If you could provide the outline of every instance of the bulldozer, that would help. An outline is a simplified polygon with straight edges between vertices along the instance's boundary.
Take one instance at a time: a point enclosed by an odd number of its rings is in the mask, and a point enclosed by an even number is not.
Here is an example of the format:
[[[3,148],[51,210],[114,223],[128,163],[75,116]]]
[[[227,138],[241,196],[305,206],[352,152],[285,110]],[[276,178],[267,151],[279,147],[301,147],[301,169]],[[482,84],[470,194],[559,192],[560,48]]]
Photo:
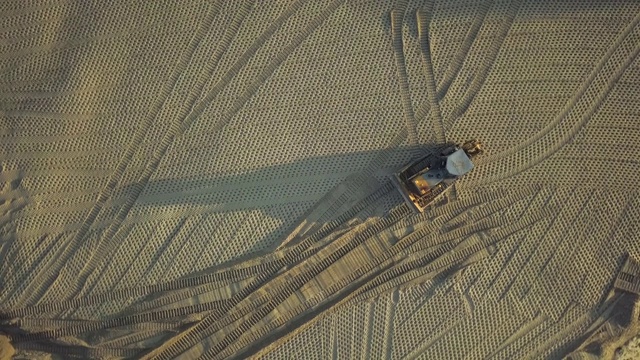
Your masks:
[[[459,178],[471,171],[474,167],[472,159],[483,152],[482,144],[476,140],[471,140],[459,145],[450,144],[442,147],[437,151],[419,159],[409,164],[393,175],[392,180],[394,184],[398,189],[407,203],[417,212],[422,213],[428,205],[432,202],[452,184]]]

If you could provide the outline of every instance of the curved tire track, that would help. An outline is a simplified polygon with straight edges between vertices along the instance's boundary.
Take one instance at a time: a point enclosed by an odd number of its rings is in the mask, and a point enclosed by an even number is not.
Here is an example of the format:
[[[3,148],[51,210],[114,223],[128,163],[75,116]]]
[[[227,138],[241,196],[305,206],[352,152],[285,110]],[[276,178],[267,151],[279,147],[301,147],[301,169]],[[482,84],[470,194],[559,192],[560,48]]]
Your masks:
[[[477,94],[482,88],[485,81],[494,64],[498,54],[520,8],[522,0],[512,0],[505,17],[503,23],[486,54],[479,68],[467,90],[452,112],[448,117],[445,124],[446,128],[451,128],[459,117],[462,116],[471,104]]]
[[[619,35],[616,40],[597,64],[589,76],[576,92],[556,118],[534,136],[502,153],[479,159],[477,167],[483,169],[477,173],[495,174],[481,179],[469,181],[466,185],[475,186],[497,181],[514,175],[524,171],[538,164],[559,150],[566,144],[583,128],[609,95],[616,83],[640,53],[640,13],[633,20]],[[502,168],[510,170],[500,172]]]
[[[428,21],[427,14],[421,10],[417,10],[416,17],[418,25],[418,33],[425,76],[428,99],[429,100],[430,112],[433,118],[432,123],[433,130],[435,133],[435,141],[439,144],[446,144],[446,136],[435,82],[433,65],[432,61],[428,35]]]

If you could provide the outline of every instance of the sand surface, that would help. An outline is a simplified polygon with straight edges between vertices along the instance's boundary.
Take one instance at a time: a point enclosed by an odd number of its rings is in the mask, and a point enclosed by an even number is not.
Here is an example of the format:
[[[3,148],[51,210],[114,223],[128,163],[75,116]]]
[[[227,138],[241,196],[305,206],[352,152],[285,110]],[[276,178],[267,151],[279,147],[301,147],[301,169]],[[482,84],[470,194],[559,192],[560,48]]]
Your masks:
[[[349,1],[254,1],[5,0],[0,2],[0,330],[8,335],[19,358],[244,358],[252,356],[268,359],[477,359],[560,358],[574,351],[599,352],[589,339],[605,342],[625,331],[640,284],[640,56],[640,2],[525,0]],[[487,149],[474,168],[422,214],[414,214],[389,182],[390,175],[412,160],[436,150],[446,142],[459,143],[479,138]]]

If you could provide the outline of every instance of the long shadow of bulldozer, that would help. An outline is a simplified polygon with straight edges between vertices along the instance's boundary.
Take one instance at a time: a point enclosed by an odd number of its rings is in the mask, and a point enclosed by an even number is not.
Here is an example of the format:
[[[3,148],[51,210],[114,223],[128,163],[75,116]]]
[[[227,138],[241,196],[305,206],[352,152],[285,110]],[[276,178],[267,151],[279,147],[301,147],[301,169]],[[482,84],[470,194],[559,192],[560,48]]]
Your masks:
[[[269,252],[293,236],[303,234],[310,229],[319,227],[349,209],[351,205],[370,194],[388,181],[391,175],[411,160],[411,153],[416,151],[400,147],[395,149],[315,157],[280,165],[231,174],[209,175],[187,178],[176,177],[149,181],[135,203],[135,207],[149,213],[247,213],[251,211],[260,211],[264,220],[255,226],[255,235],[266,234],[250,248],[245,249],[244,254],[254,254],[258,252]],[[123,199],[134,193],[133,183],[120,189],[114,197]],[[397,194],[391,201],[397,203],[402,201],[401,195]],[[426,154],[437,148],[425,147],[422,151]],[[267,234],[260,227],[269,227]]]

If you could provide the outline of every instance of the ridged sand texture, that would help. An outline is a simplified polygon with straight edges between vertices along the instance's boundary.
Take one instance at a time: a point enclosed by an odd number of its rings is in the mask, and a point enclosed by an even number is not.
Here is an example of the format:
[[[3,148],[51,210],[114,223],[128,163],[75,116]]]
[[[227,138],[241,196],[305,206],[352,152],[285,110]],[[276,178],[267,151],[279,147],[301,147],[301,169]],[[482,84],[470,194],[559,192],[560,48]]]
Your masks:
[[[580,341],[624,333],[614,314],[640,294],[640,2],[521,0],[298,0],[258,1],[188,0],[184,1],[0,0],[0,328],[20,355],[34,358],[48,353],[86,358],[215,359],[257,357],[268,359],[482,359],[557,358],[581,348]],[[409,162],[449,144],[472,139],[481,140],[485,149],[472,171],[449,188],[422,214],[414,214],[391,184],[389,176]]]

